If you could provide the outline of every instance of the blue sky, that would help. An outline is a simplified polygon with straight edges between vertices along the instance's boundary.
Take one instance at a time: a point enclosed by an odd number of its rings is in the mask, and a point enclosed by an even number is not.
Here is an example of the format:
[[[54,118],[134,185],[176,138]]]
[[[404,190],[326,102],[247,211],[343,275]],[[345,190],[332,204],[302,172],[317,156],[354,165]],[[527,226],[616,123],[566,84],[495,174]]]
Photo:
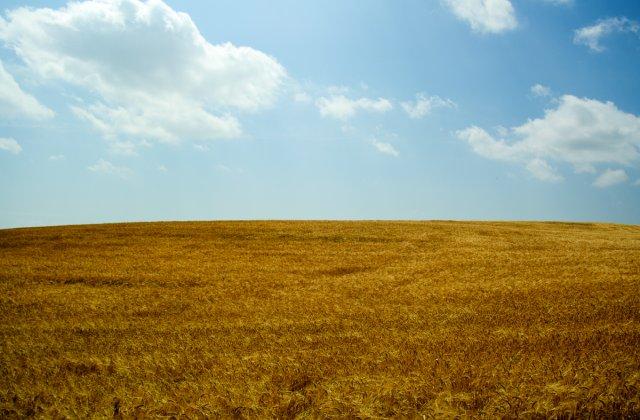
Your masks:
[[[0,218],[1,227],[148,220],[241,219],[451,219],[603,221],[640,224],[640,3],[625,1],[548,0],[264,1],[92,1],[80,2],[4,0],[0,23]]]

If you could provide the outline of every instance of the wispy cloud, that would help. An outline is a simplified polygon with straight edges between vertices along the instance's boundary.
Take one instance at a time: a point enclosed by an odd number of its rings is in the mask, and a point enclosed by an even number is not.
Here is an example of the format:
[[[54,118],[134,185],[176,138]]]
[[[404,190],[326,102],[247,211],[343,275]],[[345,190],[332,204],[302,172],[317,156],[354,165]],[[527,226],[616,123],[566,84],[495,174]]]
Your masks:
[[[410,118],[415,119],[420,119],[430,114],[434,109],[441,108],[453,108],[457,105],[449,99],[444,99],[438,96],[427,96],[423,93],[417,93],[415,101],[406,101],[401,103],[401,106]]]
[[[123,166],[117,166],[108,161],[103,159],[99,159],[95,164],[87,167],[88,170],[92,172],[107,174],[117,176],[121,178],[128,178],[133,173],[131,169],[127,167]]]
[[[298,91],[293,94],[293,99],[295,102],[302,103],[308,103],[312,101],[312,97],[306,92],[302,91]]]
[[[593,25],[581,28],[575,31],[574,39],[574,43],[584,45],[588,47],[595,52],[603,52],[606,48],[599,43],[603,37],[616,33],[633,33],[637,35],[640,31],[640,25],[637,21],[631,20],[626,17],[614,17],[600,20]]]
[[[353,117],[359,112],[385,113],[393,109],[393,105],[390,100],[383,98],[372,99],[366,98],[351,99],[343,95],[333,95],[328,97],[321,97],[316,101],[316,105],[323,117],[328,117],[343,120],[347,120]]]
[[[550,88],[547,86],[540,84],[536,84],[532,86],[530,90],[533,95],[537,97],[546,97],[551,96],[552,93]]]
[[[392,156],[397,157],[398,157],[400,153],[389,143],[380,141],[376,139],[372,139],[371,143],[375,148],[378,152]]]
[[[22,117],[37,120],[51,119],[54,115],[53,111],[40,103],[35,97],[23,91],[10,73],[5,68],[0,59],[0,118],[2,119]]]
[[[243,169],[230,166],[222,164],[215,164],[214,169],[218,172],[232,174],[243,174],[244,170]]]
[[[624,170],[620,169],[612,170],[614,169],[607,169],[594,181],[593,185],[599,188],[604,188],[616,185],[622,183],[626,182],[628,180],[628,176]]]
[[[19,154],[22,150],[22,148],[16,140],[12,138],[0,138],[0,150],[3,150],[13,154]]]

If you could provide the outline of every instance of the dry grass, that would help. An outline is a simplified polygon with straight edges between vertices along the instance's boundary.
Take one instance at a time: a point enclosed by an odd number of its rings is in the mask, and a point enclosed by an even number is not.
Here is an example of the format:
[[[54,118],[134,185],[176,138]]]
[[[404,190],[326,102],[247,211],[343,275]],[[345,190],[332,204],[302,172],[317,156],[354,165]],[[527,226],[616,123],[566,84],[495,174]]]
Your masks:
[[[596,224],[532,223],[219,222],[131,224],[0,230],[0,417],[22,417],[143,415],[271,417],[504,416],[640,416],[640,227]]]

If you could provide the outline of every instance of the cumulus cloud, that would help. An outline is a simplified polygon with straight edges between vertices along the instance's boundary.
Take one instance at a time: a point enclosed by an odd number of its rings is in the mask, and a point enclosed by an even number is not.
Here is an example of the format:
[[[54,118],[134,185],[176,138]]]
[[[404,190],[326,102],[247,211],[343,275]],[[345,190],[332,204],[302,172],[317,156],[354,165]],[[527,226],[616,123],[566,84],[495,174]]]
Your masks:
[[[534,96],[539,97],[546,97],[551,95],[551,89],[548,87],[544,85],[540,84],[536,84],[531,87],[531,92]]]
[[[42,120],[50,118],[54,116],[54,112],[50,109],[43,105],[35,98],[22,90],[11,74],[6,69],[0,59],[0,116],[4,118],[11,118],[24,117],[38,120]]]
[[[614,17],[600,20],[593,25],[581,28],[576,30],[574,36],[574,43],[584,45],[588,47],[593,51],[598,52],[604,51],[605,49],[600,42],[603,37],[616,33],[630,33],[639,34],[640,30],[640,24],[636,21],[631,20],[625,17]]]
[[[232,111],[254,111],[273,105],[286,78],[286,71],[275,59],[253,48],[236,46],[230,43],[211,44],[201,34],[189,15],[175,11],[160,0],[116,0],[110,1],[90,0],[70,3],[61,9],[38,8],[20,8],[7,12],[6,19],[0,23],[0,39],[20,57],[34,74],[44,80],[60,80],[85,89],[95,95],[96,100],[88,105],[82,103],[72,106],[73,112],[98,130],[108,139],[114,141],[155,141],[176,143],[186,139],[204,140],[238,137],[242,129]]]
[[[474,32],[496,34],[515,29],[518,24],[513,6],[509,0],[444,0],[444,2],[455,15],[460,19],[468,23]]]
[[[19,154],[22,150],[22,148],[16,140],[12,138],[0,138],[0,150],[3,150],[13,154]]]
[[[606,169],[601,175],[597,177],[593,184],[595,186],[599,188],[604,188],[626,182],[628,180],[628,176],[624,170],[620,169],[612,170],[614,169]]]
[[[415,101],[410,101],[402,102],[401,106],[411,119],[420,119],[430,114],[433,109],[442,108],[452,108],[456,106],[454,102],[448,99],[443,99],[438,96],[432,96],[428,97],[423,93],[417,93]]]
[[[200,140],[209,140],[215,138],[234,138],[241,134],[240,123],[232,115],[216,116],[202,108],[183,100],[179,97],[175,97],[174,102],[154,101],[142,101],[135,105],[131,104],[123,106],[110,106],[100,103],[84,106],[71,105],[71,109],[76,116],[88,122],[108,140],[113,140],[115,148],[119,148],[123,154],[128,154],[125,149],[129,149],[133,147],[132,143],[120,140],[121,138],[148,139],[169,143],[176,143],[183,139]]]
[[[500,139],[496,139],[483,129],[476,126],[472,126],[465,129],[456,131],[456,135],[459,139],[467,141],[471,147],[473,151],[481,156],[491,159],[508,161],[516,159],[516,152],[513,146],[509,144],[504,140]]]
[[[316,101],[316,105],[323,117],[329,117],[341,120],[347,120],[355,116],[359,111],[379,113],[384,113],[393,109],[393,105],[388,99],[384,98],[373,99],[367,98],[351,99],[343,95],[339,94],[328,97],[321,97]]]
[[[558,182],[563,180],[563,177],[557,173],[557,172],[554,168],[550,166],[548,162],[539,158],[535,158],[526,165],[526,169],[536,178],[543,181],[550,182]]]
[[[129,177],[132,173],[131,169],[127,167],[121,166],[117,166],[108,161],[103,159],[99,159],[95,164],[87,167],[88,170],[93,172],[106,174],[113,175],[123,178]]]
[[[375,148],[378,152],[392,156],[397,157],[399,156],[399,153],[390,143],[379,141],[375,139],[371,141],[371,143]]]
[[[467,142],[475,153],[490,159],[523,163],[532,174],[541,180],[556,181],[560,179],[558,175],[547,161],[563,162],[572,165],[576,172],[596,172],[595,165],[614,164],[622,166],[629,166],[640,161],[640,117],[621,111],[611,102],[602,102],[597,100],[566,95],[560,98],[556,108],[546,110],[543,118],[533,119],[519,126],[509,129],[506,138],[496,138],[480,127],[472,126],[456,133],[458,138]]]

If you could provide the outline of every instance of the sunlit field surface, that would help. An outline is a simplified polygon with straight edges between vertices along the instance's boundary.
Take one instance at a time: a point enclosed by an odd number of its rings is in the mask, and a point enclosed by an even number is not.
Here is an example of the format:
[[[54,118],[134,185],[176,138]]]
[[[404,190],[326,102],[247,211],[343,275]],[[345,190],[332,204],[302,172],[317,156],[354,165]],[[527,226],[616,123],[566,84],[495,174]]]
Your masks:
[[[299,417],[476,416],[592,415],[636,417],[640,415],[640,227],[602,224],[415,222],[206,222],[122,224],[0,230],[0,417],[175,416]]]

